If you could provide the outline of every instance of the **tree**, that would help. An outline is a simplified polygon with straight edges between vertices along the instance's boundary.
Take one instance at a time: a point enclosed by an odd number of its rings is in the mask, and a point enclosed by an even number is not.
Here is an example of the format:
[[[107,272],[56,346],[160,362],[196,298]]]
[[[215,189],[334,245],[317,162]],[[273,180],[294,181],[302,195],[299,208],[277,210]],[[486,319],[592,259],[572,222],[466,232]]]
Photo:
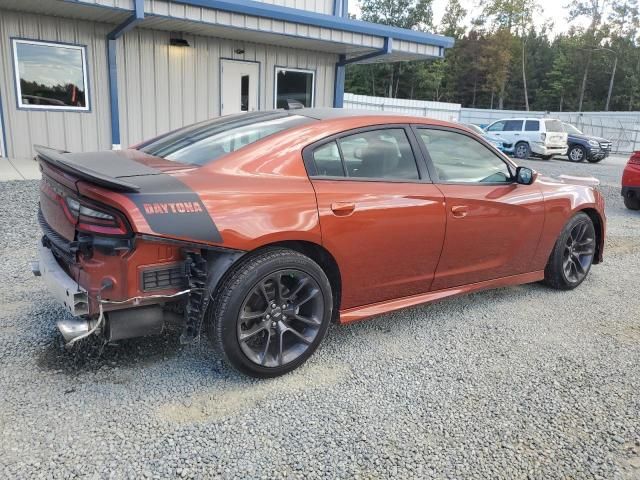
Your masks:
[[[583,104],[586,87],[593,54],[593,49],[597,47],[602,37],[601,25],[605,7],[607,0],[572,0],[569,6],[570,21],[580,18],[587,18],[591,21],[584,35],[585,40],[584,49],[586,52],[585,66],[580,91],[580,97],[578,107],[578,111],[582,111]]]
[[[523,86],[523,90],[526,110],[529,110],[529,102],[527,86],[526,63],[526,38],[527,32],[533,27],[533,15],[539,8],[535,0],[491,0],[485,4],[483,11],[483,16],[490,21],[492,21],[492,25],[501,30],[505,30],[510,34],[514,33],[521,38],[521,70]],[[500,103],[502,103],[504,92],[504,84],[501,88],[501,94]],[[510,48],[506,44],[504,48]]]
[[[467,12],[461,5],[459,0],[449,0],[440,24],[440,32],[445,35],[456,38],[460,38],[464,35],[465,29],[463,22],[467,14]]]

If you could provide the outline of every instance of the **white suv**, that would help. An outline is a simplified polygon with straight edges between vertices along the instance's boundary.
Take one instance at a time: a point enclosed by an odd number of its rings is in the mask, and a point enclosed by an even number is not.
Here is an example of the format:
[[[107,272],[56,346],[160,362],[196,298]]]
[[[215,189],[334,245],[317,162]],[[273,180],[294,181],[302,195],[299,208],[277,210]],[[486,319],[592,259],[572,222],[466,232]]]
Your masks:
[[[566,155],[568,146],[567,141],[567,135],[560,121],[555,119],[525,118],[515,118],[499,120],[491,124],[486,128],[486,132],[493,136],[498,137],[503,141],[516,158],[525,159],[532,154],[549,160],[553,155]]]

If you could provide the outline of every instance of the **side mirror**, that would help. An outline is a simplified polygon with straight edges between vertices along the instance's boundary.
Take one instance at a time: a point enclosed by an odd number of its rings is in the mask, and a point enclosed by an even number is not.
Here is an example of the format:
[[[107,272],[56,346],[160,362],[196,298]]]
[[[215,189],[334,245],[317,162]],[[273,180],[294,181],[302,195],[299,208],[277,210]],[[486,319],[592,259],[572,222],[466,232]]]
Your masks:
[[[527,185],[531,185],[534,180],[534,172],[531,168],[519,166],[516,170],[516,174],[515,176],[517,184]]]

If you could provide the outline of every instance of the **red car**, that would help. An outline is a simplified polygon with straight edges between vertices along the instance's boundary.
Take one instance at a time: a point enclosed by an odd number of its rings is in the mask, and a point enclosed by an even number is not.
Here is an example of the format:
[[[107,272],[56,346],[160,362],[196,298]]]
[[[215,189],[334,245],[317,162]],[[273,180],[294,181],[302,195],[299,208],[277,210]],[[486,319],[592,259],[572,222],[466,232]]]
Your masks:
[[[623,172],[622,181],[622,194],[625,205],[628,209],[635,210],[640,210],[640,151],[636,151],[631,156]]]
[[[299,366],[317,349],[331,322],[347,323],[402,308],[483,289],[541,281],[556,289],[573,289],[585,279],[593,263],[602,261],[605,228],[604,197],[587,181],[545,179],[528,168],[519,167],[480,137],[460,125],[414,117],[379,115],[329,109],[305,109],[247,114],[220,118],[181,129],[126,150],[75,154],[37,147],[42,174],[39,220],[44,234],[38,262],[33,267],[72,315],[57,325],[69,343],[99,332],[109,341],[161,332],[169,321],[182,324],[182,342],[197,340],[203,326],[233,368],[256,377],[278,376]]]

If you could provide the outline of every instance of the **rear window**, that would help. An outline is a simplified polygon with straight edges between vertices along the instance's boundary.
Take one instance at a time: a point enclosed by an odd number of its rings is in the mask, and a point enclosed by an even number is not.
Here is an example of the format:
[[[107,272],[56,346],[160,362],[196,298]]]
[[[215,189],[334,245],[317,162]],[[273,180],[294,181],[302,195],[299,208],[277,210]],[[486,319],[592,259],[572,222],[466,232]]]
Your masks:
[[[285,112],[277,112],[272,114],[258,113],[227,116],[214,120],[200,123],[180,129],[142,145],[138,148],[147,154],[184,164],[195,165],[203,165],[271,135],[294,127],[315,121],[310,118],[298,115],[291,115]]]
[[[564,132],[564,130],[561,122],[557,120],[545,120],[546,131],[549,132]]]
[[[525,131],[539,131],[540,128],[538,120],[527,120],[525,123]]]

